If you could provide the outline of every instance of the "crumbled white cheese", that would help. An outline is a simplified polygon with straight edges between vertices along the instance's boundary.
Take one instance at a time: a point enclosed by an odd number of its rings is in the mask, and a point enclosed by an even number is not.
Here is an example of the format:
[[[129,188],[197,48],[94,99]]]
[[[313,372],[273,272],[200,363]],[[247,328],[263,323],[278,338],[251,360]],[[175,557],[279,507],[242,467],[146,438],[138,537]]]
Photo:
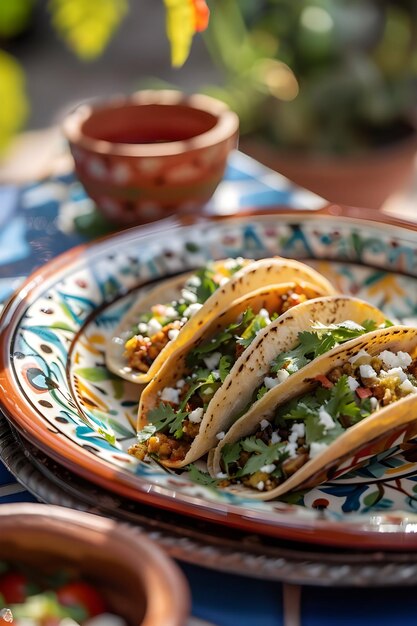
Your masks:
[[[200,310],[203,305],[200,303],[196,302],[194,303],[189,305],[185,310],[183,314],[186,319],[188,319],[193,316],[196,312]]]
[[[297,441],[298,438],[303,438],[305,435],[305,424],[303,423],[294,423],[292,426],[291,433],[290,437],[295,437]]]
[[[266,376],[264,379],[264,383],[265,387],[269,390],[276,386],[280,384],[278,379],[276,378]]]
[[[195,276],[192,276],[188,279],[187,284],[188,285],[197,287],[201,285],[201,279],[197,276],[193,275]]]
[[[185,380],[183,379],[181,379],[176,382],[176,386],[178,389],[182,389],[185,384]]]
[[[360,374],[361,377],[367,379],[372,379],[377,378],[377,374],[373,367],[371,365],[365,364],[359,366],[359,370]]]
[[[259,481],[256,486],[259,491],[263,491],[264,489],[264,481]]]
[[[220,432],[216,434],[216,438],[220,441],[223,440],[225,436],[225,432],[223,431]]]
[[[155,318],[151,318],[148,323],[147,328],[149,336],[150,335],[158,333],[162,328],[162,325]]]
[[[262,472],[269,474],[273,472],[276,468],[276,465],[273,463],[269,464],[267,464],[261,467],[260,470]]]
[[[370,406],[372,411],[373,411],[377,410],[379,405],[378,401],[376,397],[370,397]]]
[[[410,380],[406,379],[405,381],[401,383],[400,388],[404,393],[416,393],[417,391],[417,387],[416,387],[412,384]]]
[[[285,369],[279,369],[276,376],[278,383],[282,383],[283,382],[290,376],[289,372]]]
[[[242,257],[237,257],[239,258],[230,258],[225,260],[223,264],[225,269],[232,270],[233,270],[244,262]]]
[[[263,318],[264,318],[267,324],[270,324],[271,322],[270,316],[268,311],[266,309],[262,308],[259,312],[258,315]]]
[[[337,325],[337,326],[351,330],[364,330],[364,327],[351,320],[347,320]]]
[[[180,329],[170,329],[168,332],[168,338],[172,341],[176,339],[180,331],[178,330]]]
[[[407,375],[406,374],[401,367],[397,367],[391,369],[386,372],[386,376],[393,376],[397,377],[400,381],[401,382],[405,381],[407,379]]]
[[[175,319],[177,316],[177,312],[174,307],[170,306],[166,306],[164,312],[165,317],[168,319]]]
[[[148,326],[146,323],[142,322],[138,324],[138,329],[139,333],[146,334],[148,333]]]
[[[288,442],[285,448],[285,451],[288,452],[290,458],[295,458],[297,455],[297,442]]]
[[[396,353],[387,350],[383,350],[379,355],[379,357],[387,367],[392,368],[400,367],[402,368],[407,367],[411,364],[412,360],[411,356],[407,353],[400,351]]]
[[[188,417],[189,421],[196,424],[201,422],[204,411],[203,407],[198,407],[189,413]]]
[[[181,295],[185,302],[192,304],[197,302],[197,295],[194,293],[186,289],[182,289],[181,294]]]
[[[350,376],[348,376],[347,381],[348,386],[351,391],[355,391],[359,386],[359,382],[357,380]]]
[[[270,424],[269,420],[263,419],[260,423],[261,430],[265,430]]]
[[[179,398],[180,390],[169,387],[166,387],[162,390],[161,395],[161,400],[175,404],[179,404]]]
[[[213,378],[215,379],[213,380],[219,380],[220,378],[220,374],[219,370],[213,370],[211,373]]]
[[[271,443],[273,444],[277,443],[281,441],[281,437],[279,436],[278,432],[274,431],[271,436]]]
[[[220,352],[213,352],[213,353],[207,356],[203,359],[206,366],[209,370],[211,370],[216,369],[219,363],[221,356],[222,356]]]
[[[336,424],[330,414],[326,411],[324,407],[322,406],[319,410],[319,423],[324,426],[325,433],[333,428],[334,428]]]
[[[221,479],[225,479],[229,476],[226,473],[222,472],[218,472],[216,475],[216,479],[223,480]]]
[[[349,360],[350,363],[353,364],[360,359],[366,359],[370,360],[372,357],[364,350],[360,350],[356,355],[352,356]]]
[[[410,355],[410,354],[407,353],[402,351],[397,352],[397,357],[399,360],[399,366],[402,368],[406,368],[412,363],[412,359]]]
[[[328,444],[321,442],[312,442],[310,445],[310,449],[309,454],[310,458],[314,458],[323,452],[328,448]]]

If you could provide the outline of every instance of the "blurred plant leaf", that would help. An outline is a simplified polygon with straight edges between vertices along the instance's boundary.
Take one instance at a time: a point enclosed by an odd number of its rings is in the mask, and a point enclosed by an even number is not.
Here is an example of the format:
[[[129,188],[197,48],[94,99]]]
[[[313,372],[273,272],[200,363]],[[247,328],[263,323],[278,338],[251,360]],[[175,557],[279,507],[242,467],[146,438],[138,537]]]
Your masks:
[[[10,38],[20,34],[28,25],[32,12],[34,1],[32,0],[0,0],[0,37]]]
[[[166,28],[167,34],[171,47],[171,62],[174,67],[181,67],[188,58],[194,34],[198,31],[205,30],[208,24],[209,12],[208,8],[204,0],[164,0],[166,11]]]
[[[26,119],[28,111],[28,102],[26,96],[24,74],[17,61],[5,52],[0,50],[0,148],[0,152],[4,149],[11,138],[23,125]]]
[[[101,54],[129,9],[127,0],[49,0],[49,9],[51,14],[53,26],[72,51],[84,60],[93,60]]]

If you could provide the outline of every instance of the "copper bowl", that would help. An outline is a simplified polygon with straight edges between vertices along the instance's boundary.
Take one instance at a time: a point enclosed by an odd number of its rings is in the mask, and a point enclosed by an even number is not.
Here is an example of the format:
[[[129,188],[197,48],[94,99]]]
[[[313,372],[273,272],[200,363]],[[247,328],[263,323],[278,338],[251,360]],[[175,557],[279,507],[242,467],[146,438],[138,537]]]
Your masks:
[[[219,100],[200,94],[188,96],[181,92],[170,90],[144,90],[127,97],[116,98],[103,103],[82,105],[64,119],[63,130],[73,155],[76,173],[86,191],[106,218],[118,224],[129,225],[153,221],[181,211],[189,211],[200,207],[209,200],[223,176],[230,151],[237,146],[239,123],[238,116]]]
[[[67,569],[94,585],[107,600],[110,610],[125,619],[130,626],[184,626],[189,614],[190,599],[188,587],[184,577],[178,566],[164,554],[158,546],[144,536],[139,535],[133,528],[109,519],[56,506],[43,504],[0,504],[0,560],[24,564],[37,571],[47,573]]]

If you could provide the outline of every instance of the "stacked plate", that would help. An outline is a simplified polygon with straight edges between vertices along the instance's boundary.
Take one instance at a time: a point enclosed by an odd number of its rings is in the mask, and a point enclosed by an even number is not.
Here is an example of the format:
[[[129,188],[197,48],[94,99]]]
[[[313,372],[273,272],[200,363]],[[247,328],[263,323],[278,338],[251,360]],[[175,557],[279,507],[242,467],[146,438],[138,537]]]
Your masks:
[[[98,242],[69,251],[34,273],[7,307],[3,317],[1,369],[0,380],[3,391],[2,408],[11,426],[1,424],[2,457],[13,473],[41,500],[102,513],[131,521],[162,543],[172,555],[186,560],[220,569],[297,582],[374,585],[417,582],[417,514],[417,471],[412,444],[404,455],[376,458],[372,465],[284,501],[256,502],[194,484],[183,475],[137,461],[126,452],[135,439],[138,386],[113,376],[104,365],[104,347],[118,322],[142,289],[168,276],[198,267],[210,258],[282,256],[305,259],[329,279],[339,291],[361,297],[383,309],[387,316],[414,325],[417,319],[417,233],[402,226],[328,212],[291,214],[282,212],[184,224],[173,221],[163,225],[129,230]]]

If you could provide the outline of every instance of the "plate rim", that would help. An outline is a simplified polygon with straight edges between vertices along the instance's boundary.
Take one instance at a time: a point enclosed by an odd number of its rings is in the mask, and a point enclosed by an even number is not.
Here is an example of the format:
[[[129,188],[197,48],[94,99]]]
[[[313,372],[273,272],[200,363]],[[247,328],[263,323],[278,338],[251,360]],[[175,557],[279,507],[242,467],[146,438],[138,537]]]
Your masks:
[[[54,433],[54,446],[47,445],[52,438],[52,427],[30,419],[31,408],[23,396],[19,396],[20,404],[10,396],[16,393],[15,381],[7,366],[11,357],[9,347],[22,312],[29,304],[24,300],[32,295],[35,299],[37,290],[45,287],[44,278],[50,278],[74,264],[86,253],[93,256],[114,242],[136,240],[151,236],[157,232],[161,235],[177,228],[217,222],[233,222],[267,216],[280,216],[298,221],[308,221],[332,216],[347,221],[385,230],[393,226],[407,230],[417,231],[417,225],[397,218],[381,222],[379,211],[363,211],[335,205],[330,205],[317,211],[297,211],[281,208],[265,211],[246,211],[233,216],[222,217],[200,216],[169,219],[149,225],[136,227],[108,235],[92,242],[75,247],[55,257],[31,274],[9,301],[3,312],[0,323],[0,387],[3,392],[0,402],[0,406],[8,420],[20,431],[23,436],[46,454],[83,478],[130,499],[190,516],[253,532],[315,544],[334,546],[346,545],[363,547],[366,539],[366,548],[403,549],[417,548],[417,532],[407,532],[406,518],[391,513],[392,528],[390,532],[382,532],[378,526],[373,526],[365,515],[363,520],[348,524],[338,521],[325,519],[317,512],[311,512],[311,516],[291,520],[274,512],[263,511],[261,521],[257,510],[226,503],[220,503],[182,494],[180,501],[162,492],[161,488],[139,484],[135,476],[116,468],[104,459],[80,453],[79,446],[61,433]],[[100,474],[95,471],[100,465]]]

